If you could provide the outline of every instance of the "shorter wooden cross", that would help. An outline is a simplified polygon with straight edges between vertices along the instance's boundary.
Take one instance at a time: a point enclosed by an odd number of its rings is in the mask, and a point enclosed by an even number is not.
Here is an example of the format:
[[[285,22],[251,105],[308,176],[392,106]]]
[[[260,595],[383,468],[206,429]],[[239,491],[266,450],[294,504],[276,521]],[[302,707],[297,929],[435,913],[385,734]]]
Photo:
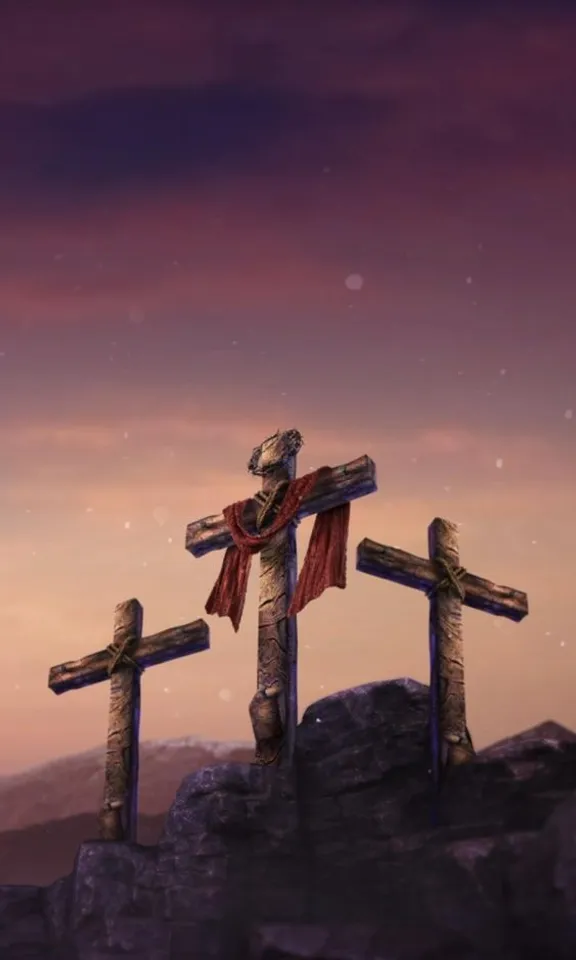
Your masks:
[[[506,586],[500,586],[469,573],[459,563],[458,526],[447,520],[435,517],[428,529],[429,559],[423,559],[396,548],[365,539],[358,545],[356,566],[359,571],[426,592],[430,602],[429,623],[431,720],[430,726],[432,771],[435,783],[439,785],[442,772],[447,766],[465,762],[475,755],[466,724],[462,616],[462,605],[520,622],[528,613],[528,602],[526,594]]]
[[[201,619],[142,638],[143,609],[138,600],[132,599],[117,605],[115,609],[113,642],[106,648],[76,661],[68,662],[52,667],[49,672],[48,686],[56,694],[110,680],[109,722],[105,766],[105,785],[103,802],[99,817],[101,839],[135,842],[137,829],[138,759],[139,750],[140,678],[145,668],[209,649],[210,637],[208,625]]]

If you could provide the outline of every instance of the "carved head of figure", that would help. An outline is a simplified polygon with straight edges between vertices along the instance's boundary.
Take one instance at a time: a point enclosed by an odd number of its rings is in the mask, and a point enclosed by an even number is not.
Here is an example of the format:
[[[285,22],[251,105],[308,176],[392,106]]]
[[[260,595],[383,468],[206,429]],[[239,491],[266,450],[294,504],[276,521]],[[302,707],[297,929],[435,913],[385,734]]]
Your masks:
[[[284,465],[293,457],[297,455],[303,444],[303,438],[299,431],[295,429],[284,431],[278,431],[266,439],[258,446],[254,448],[248,463],[248,471],[256,476],[263,476],[276,468]]]

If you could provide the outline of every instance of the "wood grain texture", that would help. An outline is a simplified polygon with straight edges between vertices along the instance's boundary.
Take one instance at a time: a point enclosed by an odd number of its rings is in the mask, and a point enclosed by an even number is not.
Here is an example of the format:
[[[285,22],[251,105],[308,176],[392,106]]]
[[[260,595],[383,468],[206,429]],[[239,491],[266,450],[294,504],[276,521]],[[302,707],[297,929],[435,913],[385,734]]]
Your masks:
[[[430,711],[431,762],[435,783],[439,782],[441,771],[448,766],[466,762],[475,755],[466,723],[466,716],[462,614],[463,605],[519,622],[528,614],[528,600],[525,593],[473,575],[460,567],[457,524],[441,518],[435,518],[428,528],[429,559],[421,558],[396,548],[365,539],[358,545],[356,568],[360,571],[425,592],[429,599]]]
[[[437,517],[430,525],[428,532],[430,560],[437,571],[436,586],[430,596],[429,623],[432,760],[437,780],[445,767],[465,762],[473,758],[474,752],[467,728],[466,717],[462,620],[462,598],[454,587],[444,575],[443,570],[458,571],[459,565],[458,525]]]
[[[436,571],[429,560],[411,554],[394,547],[384,545],[367,538],[358,545],[356,567],[359,571],[426,592],[433,587],[437,579]],[[462,580],[465,591],[464,605],[518,622],[528,614],[528,599],[526,594],[511,587],[498,585],[490,581],[466,572]]]
[[[168,629],[141,639],[137,649],[131,655],[141,671],[151,666],[163,663],[209,649],[210,643],[209,627],[203,619]],[[52,667],[49,672],[48,686],[55,694],[59,695],[72,689],[76,689],[109,680],[108,669],[110,654],[106,648],[78,660],[66,662]]]
[[[260,554],[258,633],[257,691],[250,704],[249,711],[255,739],[255,761],[264,765],[292,761],[297,721],[297,617],[287,617],[287,611],[294,593],[297,575],[296,525],[291,522],[286,528],[278,532],[263,548]],[[276,490],[284,488],[296,476],[296,456],[284,458],[272,448],[262,450],[262,465],[266,470],[262,480],[262,492],[265,499]],[[269,523],[274,519],[273,513],[265,517]]]
[[[104,796],[99,818],[101,838],[106,840],[135,842],[136,838],[138,777],[138,748],[140,713],[140,673],[138,668],[121,660],[111,674],[108,730],[105,765],[105,779]],[[138,600],[133,599],[117,605],[115,612],[113,648],[125,646],[129,657],[136,651],[141,639],[143,612]]]
[[[297,619],[286,615],[295,591],[297,576],[296,525],[302,518],[331,509],[376,490],[376,466],[369,457],[363,456],[346,464],[322,469],[311,493],[302,502],[295,519],[263,545],[260,554],[257,689],[249,707],[256,748],[256,763],[267,764],[292,761],[298,713],[297,692]],[[274,521],[290,483],[296,476],[296,459],[303,439],[297,430],[275,433],[254,449],[247,468],[262,479],[262,487],[247,504],[242,519],[243,527],[251,534],[263,532]],[[232,535],[223,514],[216,514],[188,524],[185,548],[196,557],[233,546]]]
[[[327,467],[310,495],[304,499],[297,515],[296,521],[375,492],[377,488],[375,463],[367,456],[362,456],[348,463],[334,467]],[[200,557],[213,551],[227,548],[233,543],[228,526],[221,513],[203,518],[188,525],[186,535],[186,549],[195,557]],[[246,509],[244,523],[247,529],[254,530],[259,501],[255,500]]]

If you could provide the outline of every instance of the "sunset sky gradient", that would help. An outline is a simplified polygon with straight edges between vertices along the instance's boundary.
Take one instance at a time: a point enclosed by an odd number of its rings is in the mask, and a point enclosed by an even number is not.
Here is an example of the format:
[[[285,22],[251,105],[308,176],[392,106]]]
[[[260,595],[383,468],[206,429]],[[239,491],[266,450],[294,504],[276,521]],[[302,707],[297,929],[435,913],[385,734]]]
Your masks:
[[[423,555],[428,522],[436,515],[461,522],[461,561],[470,571],[528,592],[531,614],[518,625],[466,610],[465,629],[469,723],[479,745],[550,717],[576,729],[576,98],[576,10],[571,2],[301,2],[282,4],[143,0],[0,2],[0,622],[2,642],[0,774],[96,745],[106,736],[107,685],[55,697],[46,687],[49,666],[99,649],[110,642],[114,604],[135,595],[143,603],[146,633],[199,617],[223,557],[192,558],[183,550],[186,524],[254,491],[245,465],[253,447],[277,428],[300,428],[305,440],[299,471],[369,455],[377,462],[379,492],[352,505],[348,589],[327,593],[300,616],[300,708],[327,693],[366,681],[405,676],[427,681],[427,603],[420,594],[355,572],[355,546],[365,536]],[[255,690],[256,571],[239,635],[225,621],[211,619],[212,651],[148,671],[143,684],[142,737],[250,738],[247,705]],[[311,525],[307,520],[300,530],[301,557]],[[363,278],[359,290],[346,285],[351,274]]]

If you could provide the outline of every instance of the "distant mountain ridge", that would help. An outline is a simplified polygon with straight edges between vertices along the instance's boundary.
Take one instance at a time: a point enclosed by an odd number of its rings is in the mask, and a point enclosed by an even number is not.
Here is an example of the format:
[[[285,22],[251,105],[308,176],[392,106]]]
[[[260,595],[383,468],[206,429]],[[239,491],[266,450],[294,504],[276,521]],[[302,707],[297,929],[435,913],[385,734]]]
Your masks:
[[[59,758],[15,774],[0,777],[0,833],[22,829],[85,814],[96,815],[103,795],[105,746],[79,753]],[[166,813],[183,778],[196,770],[209,765],[230,761],[249,762],[253,759],[253,748],[251,744],[239,741],[225,742],[203,740],[191,737],[169,740],[145,741],[140,746],[139,811],[142,816],[153,816]]]

